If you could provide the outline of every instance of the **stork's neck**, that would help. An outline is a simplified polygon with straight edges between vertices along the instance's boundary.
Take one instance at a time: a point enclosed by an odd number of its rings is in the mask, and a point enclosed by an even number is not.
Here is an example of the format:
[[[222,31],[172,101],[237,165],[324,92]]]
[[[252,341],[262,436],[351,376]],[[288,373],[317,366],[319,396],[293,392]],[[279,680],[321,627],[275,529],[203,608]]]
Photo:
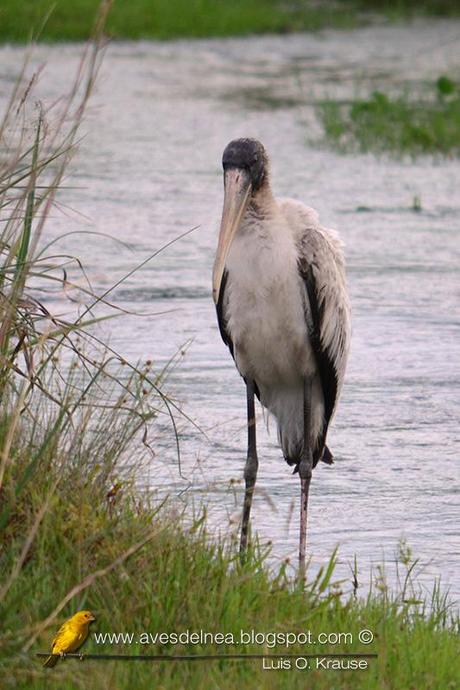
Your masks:
[[[245,215],[245,218],[249,218],[260,221],[267,220],[274,215],[276,207],[276,203],[269,184],[267,180],[252,196]]]

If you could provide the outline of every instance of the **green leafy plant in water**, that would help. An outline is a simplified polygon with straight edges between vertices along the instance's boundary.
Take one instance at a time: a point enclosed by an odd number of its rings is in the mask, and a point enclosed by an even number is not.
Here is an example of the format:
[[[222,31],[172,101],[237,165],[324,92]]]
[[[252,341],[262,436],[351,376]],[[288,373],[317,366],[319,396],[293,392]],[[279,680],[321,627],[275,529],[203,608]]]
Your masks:
[[[373,152],[400,155],[408,154],[414,156],[425,154],[460,155],[460,91],[458,85],[448,77],[442,75],[437,81],[430,98],[410,99],[407,94],[399,96],[392,97],[380,91],[374,91],[368,98],[356,100],[350,104],[342,104],[331,101],[322,102],[318,107],[318,114],[322,122],[326,141],[344,152]]]

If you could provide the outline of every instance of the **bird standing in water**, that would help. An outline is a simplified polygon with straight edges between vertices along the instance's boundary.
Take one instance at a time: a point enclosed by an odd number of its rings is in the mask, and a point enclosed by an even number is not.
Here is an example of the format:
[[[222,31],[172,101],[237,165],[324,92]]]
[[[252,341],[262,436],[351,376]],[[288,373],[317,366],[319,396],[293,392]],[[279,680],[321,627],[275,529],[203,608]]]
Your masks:
[[[45,661],[43,666],[50,668],[56,666],[60,656],[77,651],[83,644],[87,638],[89,633],[89,626],[91,622],[96,620],[94,615],[89,610],[84,610],[76,613],[62,625],[53,641],[52,646],[51,655]]]
[[[305,577],[305,561],[308,497],[312,471],[319,461],[332,464],[332,455],[326,444],[327,431],[337,404],[345,373],[351,329],[342,245],[336,233],[321,226],[316,212],[297,200],[274,198],[270,187],[268,158],[262,143],[253,139],[238,139],[229,143],[223,152],[224,201],[219,238],[213,273],[213,293],[221,335],[246,383],[248,426],[248,449],[244,475],[246,484],[241,532],[240,553],[243,560],[247,545],[250,513],[258,466],[254,397],[276,418],[280,443],[286,462],[299,473],[301,486],[299,557],[299,575]]]

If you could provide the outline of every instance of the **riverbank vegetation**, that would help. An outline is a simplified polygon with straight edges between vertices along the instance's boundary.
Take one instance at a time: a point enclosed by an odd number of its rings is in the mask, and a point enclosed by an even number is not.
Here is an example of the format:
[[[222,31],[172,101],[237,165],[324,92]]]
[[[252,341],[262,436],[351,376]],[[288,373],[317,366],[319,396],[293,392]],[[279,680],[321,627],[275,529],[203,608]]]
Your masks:
[[[303,2],[299,0],[287,3],[282,0],[235,0],[228,2],[209,0],[131,0],[127,2],[117,0],[107,18],[106,31],[109,36],[118,39],[163,39],[245,35],[260,33],[284,33],[296,31],[313,31],[329,27],[348,28],[374,20],[376,14],[395,20],[409,19],[415,16],[460,16],[460,6],[447,0],[370,0],[324,0],[320,2]],[[2,0],[0,7],[0,41],[26,42],[35,36],[45,41],[76,41],[87,40],[100,0],[20,0]]]
[[[106,30],[108,35],[116,39],[167,39],[187,37],[195,38],[213,36],[247,35],[254,33],[282,33],[304,30],[314,30],[329,26],[353,26],[354,20],[346,9],[327,3],[323,5],[295,2],[289,5],[279,0],[235,0],[231,2],[217,2],[210,0],[132,0],[128,2],[115,2],[107,20]],[[19,12],[16,0],[4,0],[0,9],[0,40],[17,41],[21,42],[29,40],[31,31],[37,32],[41,26],[40,39],[50,41],[86,40],[100,0],[63,0],[55,5],[50,14],[50,0],[25,0]]]
[[[366,152],[387,153],[394,156],[428,154],[448,156],[460,156],[460,86],[447,76],[441,76],[434,85],[424,86],[419,96],[408,93],[391,96],[376,90],[368,97],[345,103],[326,101],[318,105],[317,112],[324,130],[324,136],[326,143],[343,152]]]

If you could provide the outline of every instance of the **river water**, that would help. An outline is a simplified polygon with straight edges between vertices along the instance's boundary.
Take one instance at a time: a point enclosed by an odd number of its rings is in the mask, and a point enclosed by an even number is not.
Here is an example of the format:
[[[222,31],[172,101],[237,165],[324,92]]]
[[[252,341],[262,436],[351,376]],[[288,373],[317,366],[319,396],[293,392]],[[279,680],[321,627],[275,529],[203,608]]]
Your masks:
[[[211,527],[226,535],[236,530],[240,513],[245,446],[245,388],[219,335],[209,288],[222,201],[221,153],[228,140],[241,136],[260,137],[271,156],[274,193],[301,199],[318,210],[324,226],[338,228],[345,242],[353,316],[352,351],[340,406],[328,438],[337,463],[315,469],[310,502],[309,546],[312,572],[325,563],[335,546],[339,546],[338,576],[350,579],[350,566],[356,554],[364,590],[372,564],[386,561],[391,581],[398,541],[405,537],[424,568],[420,580],[428,586],[437,575],[456,597],[460,594],[458,457],[459,349],[458,269],[459,265],[460,166],[457,160],[392,161],[367,155],[342,156],[311,143],[321,132],[311,104],[325,96],[345,99],[377,88],[391,90],[445,73],[457,76],[460,63],[460,22],[429,21],[406,27],[388,26],[277,37],[199,41],[115,43],[109,46],[85,123],[85,136],[61,201],[82,214],[55,212],[47,229],[49,236],[75,230],[96,230],[123,240],[125,247],[100,237],[72,235],[61,241],[59,249],[81,256],[95,289],[105,289],[161,246],[194,226],[198,229],[163,252],[110,295],[122,308],[140,312],[170,312],[161,316],[125,316],[108,327],[112,346],[131,359],[153,359],[157,369],[182,350],[167,382],[168,391],[205,434],[181,419],[182,480],[167,419],[154,426],[155,451],[145,482],[190,504],[206,499]],[[272,563],[297,555],[299,485],[279,452],[273,421],[267,427],[259,411],[258,430],[260,469],[252,520],[262,542],[272,541]],[[36,90],[46,105],[66,89],[79,61],[80,45],[38,47],[29,69],[46,62]],[[0,47],[0,100],[3,104],[22,61],[22,48]],[[422,210],[412,210],[414,196],[421,200]]]

